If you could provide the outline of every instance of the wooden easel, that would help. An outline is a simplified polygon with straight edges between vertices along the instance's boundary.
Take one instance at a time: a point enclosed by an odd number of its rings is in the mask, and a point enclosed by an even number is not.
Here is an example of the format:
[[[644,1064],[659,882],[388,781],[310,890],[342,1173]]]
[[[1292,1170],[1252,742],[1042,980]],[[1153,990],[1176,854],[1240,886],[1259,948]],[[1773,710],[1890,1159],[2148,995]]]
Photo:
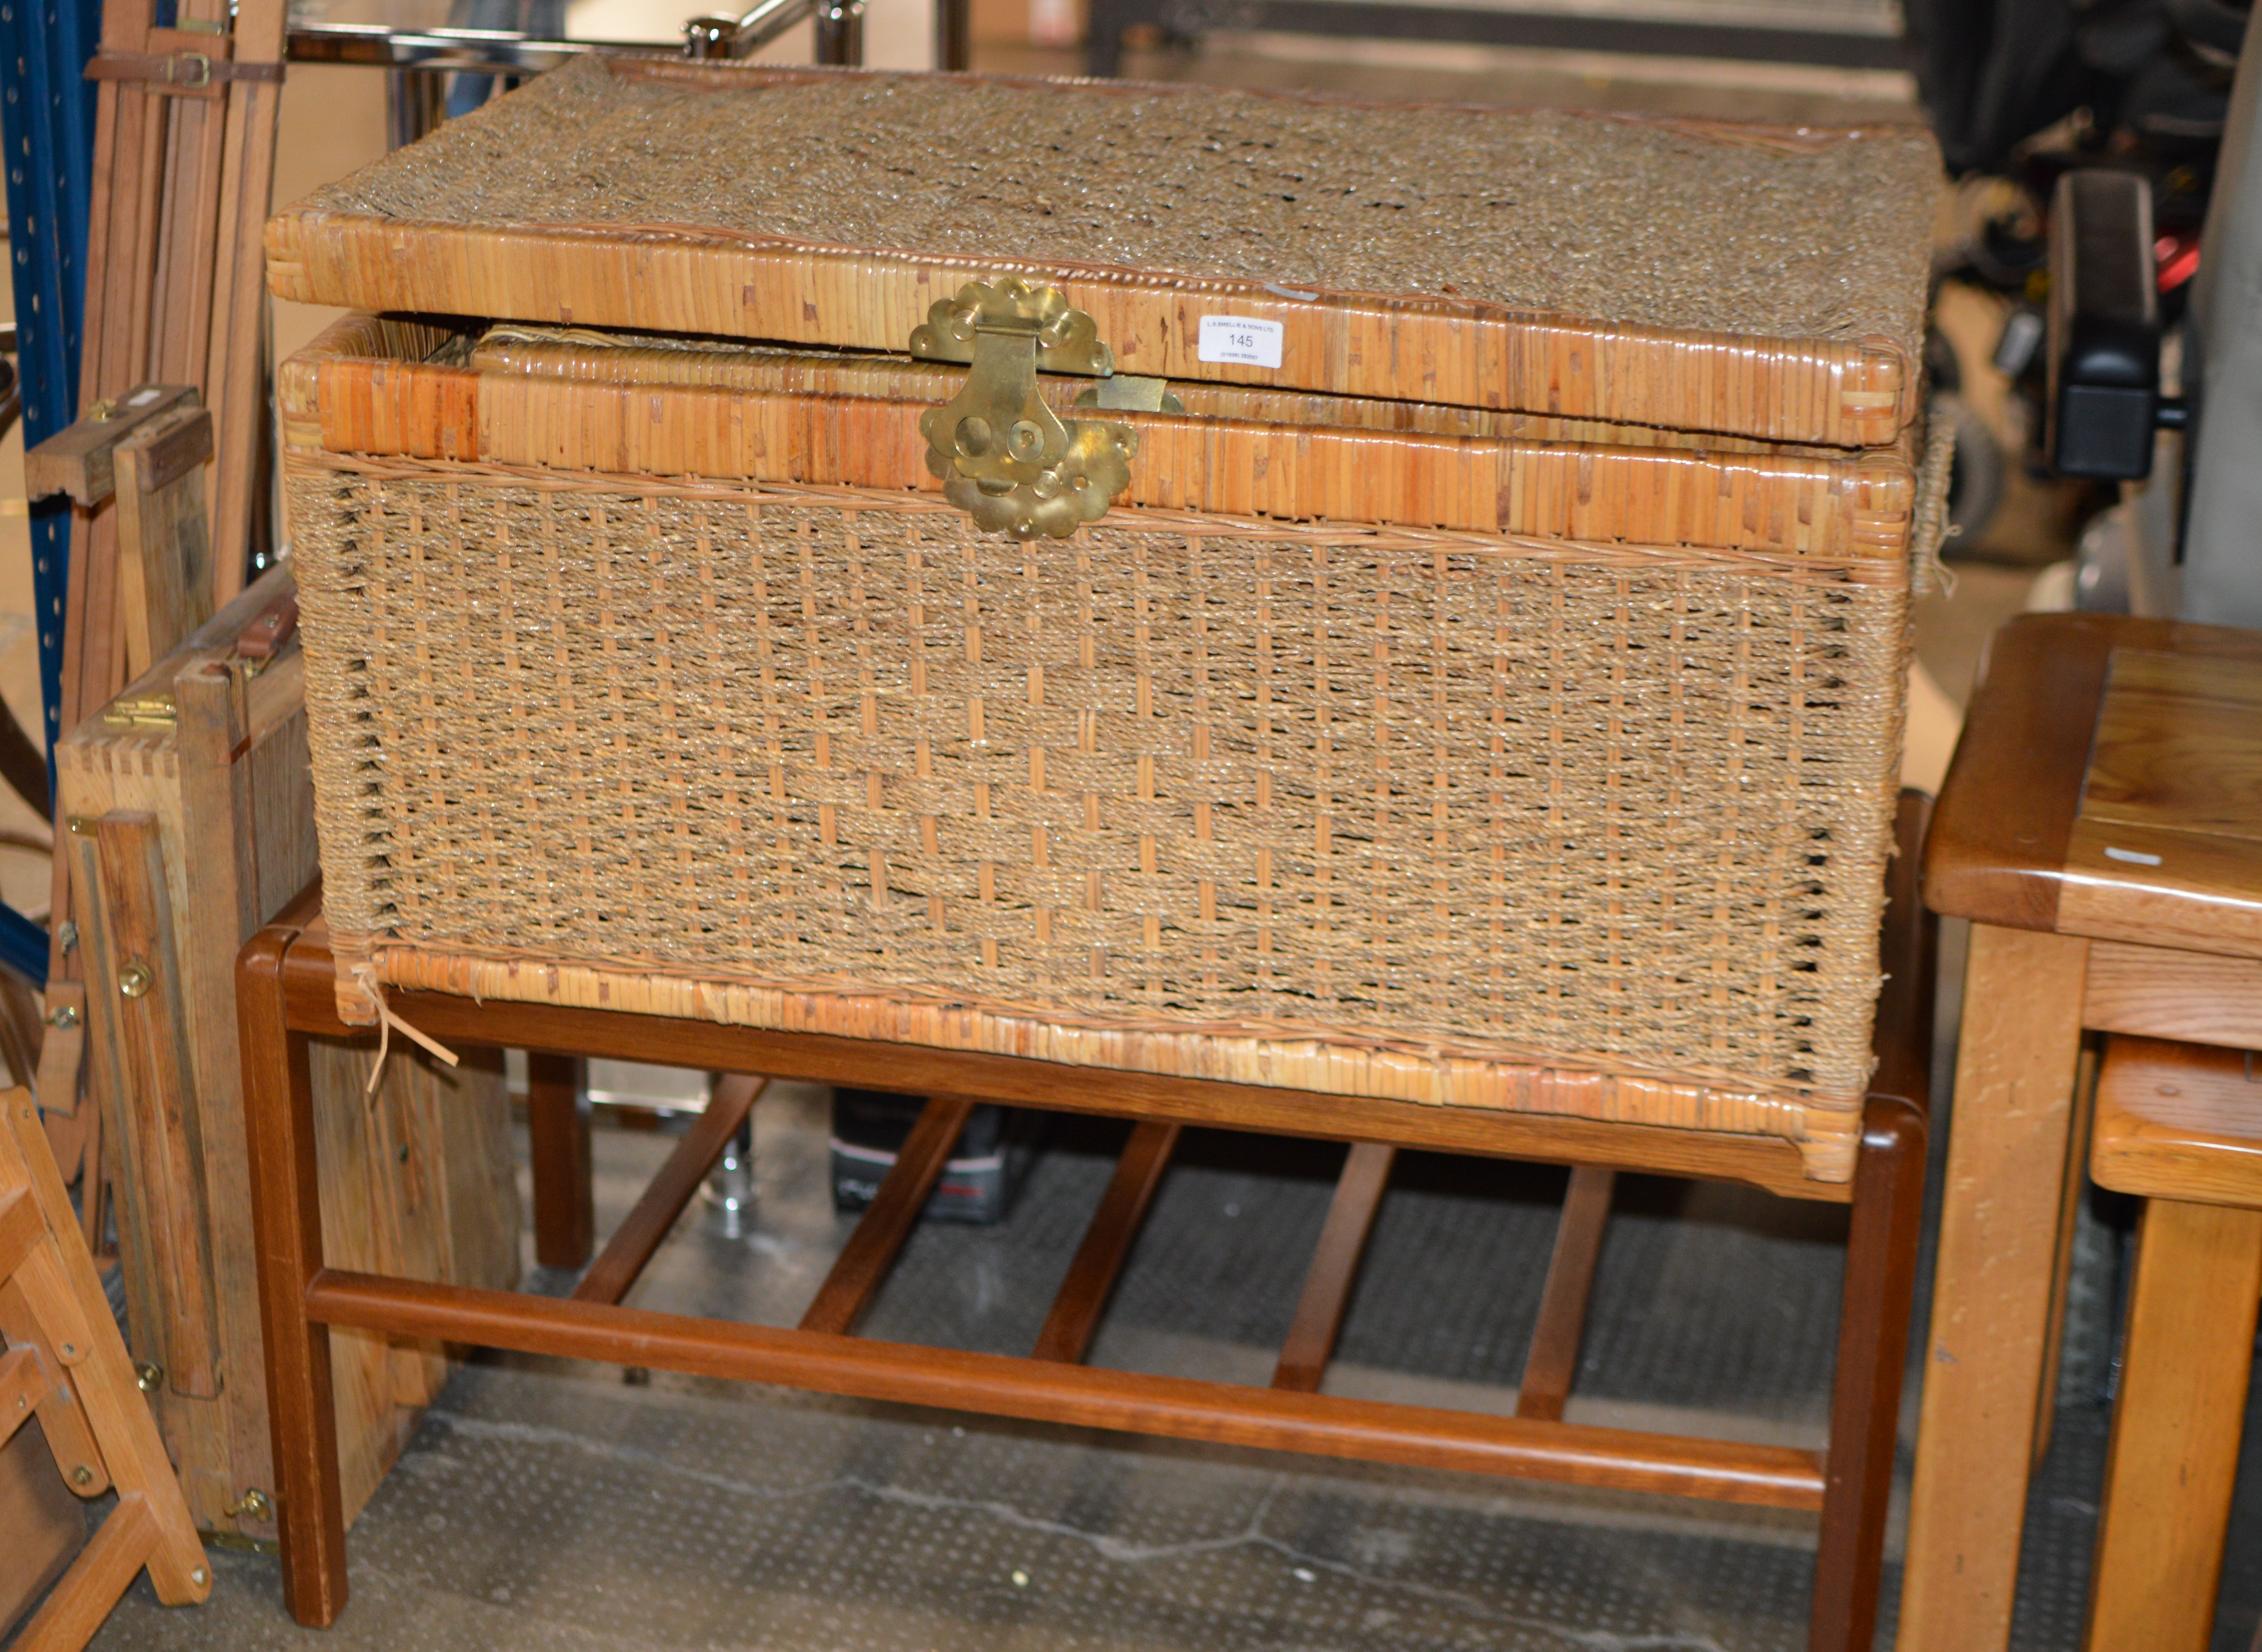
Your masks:
[[[40,446],[101,444],[106,424],[147,380],[187,387],[211,415],[197,437],[194,513],[204,519],[205,542],[191,564],[201,601],[176,638],[240,591],[266,494],[263,438],[267,419],[266,315],[262,234],[270,203],[285,46],[285,0],[179,0],[172,28],[157,28],[154,0],[112,0],[104,8],[100,47],[86,75],[98,83],[79,421]],[[139,597],[122,563],[126,512],[98,508],[104,495],[76,499],[64,632],[60,729],[66,734],[132,680]],[[40,1093],[48,1113],[68,1119],[76,1115],[85,991],[69,940],[76,931],[69,857],[60,840],[52,882],[48,1052],[42,1057]],[[185,505],[164,500],[169,529],[184,526]],[[97,1233],[100,1199],[84,1200],[88,1232]],[[87,1131],[84,1163],[99,1167],[98,1142]],[[200,473],[216,458],[208,489]],[[152,462],[177,462],[179,447]]]
[[[86,73],[98,83],[82,413],[147,380],[196,386],[215,418],[218,459],[208,510],[214,549],[213,603],[222,606],[241,589],[263,480],[258,458],[266,394],[263,235],[271,184],[285,41],[284,0],[180,0],[174,28],[154,27],[154,0],[117,0],[104,7],[100,49]],[[79,689],[79,715],[104,703],[128,679],[101,680],[118,635],[96,623],[108,611],[106,531],[90,511],[74,543],[87,557],[84,608],[75,571],[66,646],[78,646],[81,673],[66,672],[65,698]]]
[[[201,1603],[212,1589],[207,1561],[108,1306],[28,1090],[18,1086],[0,1101],[0,1440],[36,1413],[66,1482],[83,1498],[115,1489],[119,1504],[13,1643],[16,1652],[76,1652],[91,1638],[137,1573],[147,1567],[160,1599],[169,1605]]]

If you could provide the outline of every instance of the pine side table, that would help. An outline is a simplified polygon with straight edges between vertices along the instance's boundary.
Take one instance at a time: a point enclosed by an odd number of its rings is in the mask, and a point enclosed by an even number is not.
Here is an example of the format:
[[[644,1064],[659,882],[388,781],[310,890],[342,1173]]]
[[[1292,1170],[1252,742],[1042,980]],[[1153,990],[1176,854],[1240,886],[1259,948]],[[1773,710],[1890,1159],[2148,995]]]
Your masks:
[[[2070,1231],[2087,1142],[2074,1096],[2081,1038],[2088,1028],[2244,1050],[2262,1048],[2262,632],[2098,616],[2050,614],[2017,619],[1995,638],[1927,838],[1923,890],[1934,911],[1972,921],[1899,1632],[1902,1652],[1998,1652],[2008,1643],[2029,1474],[2047,1440]]]

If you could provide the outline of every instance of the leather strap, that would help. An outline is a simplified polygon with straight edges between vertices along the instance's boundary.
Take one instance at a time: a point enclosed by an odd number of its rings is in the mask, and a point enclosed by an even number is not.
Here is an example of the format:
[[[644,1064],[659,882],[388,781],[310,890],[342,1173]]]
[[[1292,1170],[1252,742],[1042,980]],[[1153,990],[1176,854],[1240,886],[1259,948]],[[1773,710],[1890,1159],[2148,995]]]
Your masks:
[[[169,54],[102,52],[88,62],[84,73],[85,79],[138,82],[167,95],[219,97],[227,82],[280,83],[285,74],[282,61],[235,61],[196,52],[184,52]]]

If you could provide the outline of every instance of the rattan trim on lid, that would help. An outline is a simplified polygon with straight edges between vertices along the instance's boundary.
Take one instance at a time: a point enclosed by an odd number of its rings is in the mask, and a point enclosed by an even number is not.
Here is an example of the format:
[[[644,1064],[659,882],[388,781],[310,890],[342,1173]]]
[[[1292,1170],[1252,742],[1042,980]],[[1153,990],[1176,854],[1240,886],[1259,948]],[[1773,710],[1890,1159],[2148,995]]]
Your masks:
[[[272,220],[266,233],[270,291],[286,300],[362,310],[508,316],[564,325],[647,328],[880,350],[899,346],[933,299],[969,281],[1012,273],[1058,285],[1071,306],[1091,314],[1125,372],[1232,384],[1284,385],[1357,397],[1423,400],[1846,448],[1890,444],[1915,415],[1920,378],[1890,339],[1809,342],[1727,333],[1704,335],[1498,313],[1475,306],[1329,298],[1285,299],[1259,287],[1096,273],[1022,259],[884,261],[861,253],[577,227],[519,232],[299,211]],[[1294,342],[1279,370],[1200,361],[1194,344],[1201,315],[1221,312],[1279,324]]]
[[[1874,563],[1864,577],[1902,581],[1916,494],[1914,470],[1898,451],[1846,455],[1706,451],[1667,444],[1632,447],[1389,432],[1117,411],[1110,415],[1139,433],[1130,486],[1118,505],[1300,521],[1383,522],[1524,538],[1701,547]],[[674,384],[624,384],[351,357],[352,337],[341,334],[279,381],[287,441],[369,458],[387,454],[618,476],[680,476],[939,493],[912,406],[861,397]]]
[[[965,368],[876,353],[808,353],[739,342],[501,323],[474,337],[457,335],[434,365],[618,386],[699,386],[738,391],[857,396],[926,405],[947,402],[964,382]],[[1667,447],[1717,453],[1769,453],[1779,457],[1842,461],[1844,449],[1761,442],[1747,437],[1442,403],[1336,396],[1322,393],[1180,380],[1166,386],[1192,417],[1355,430],[1629,447]],[[1041,373],[1039,386],[1050,406],[1065,416],[1093,386],[1091,379]],[[1912,452],[1905,434],[1898,450]]]

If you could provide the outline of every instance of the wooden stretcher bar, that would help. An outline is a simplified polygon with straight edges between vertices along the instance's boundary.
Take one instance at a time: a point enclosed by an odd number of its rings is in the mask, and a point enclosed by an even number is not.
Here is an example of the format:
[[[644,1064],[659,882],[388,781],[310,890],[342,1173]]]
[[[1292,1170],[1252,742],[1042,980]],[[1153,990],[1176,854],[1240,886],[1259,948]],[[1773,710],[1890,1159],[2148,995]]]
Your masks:
[[[576,1301],[617,1303],[624,1298],[685,1207],[729,1145],[767,1082],[733,1075],[718,1083],[710,1100],[573,1293]]]
[[[929,1099],[878,1191],[799,1324],[803,1332],[846,1335],[883,1282],[902,1244],[912,1228],[976,1103],[964,1096],[935,1096]]]
[[[567,1357],[604,1360],[889,1401],[1197,1439],[1809,1511],[1822,1507],[1823,1475],[1819,1454],[1790,1447],[1674,1437],[1232,1385],[717,1321],[376,1277],[322,1268],[307,1283],[306,1311],[317,1323]]]
[[[1039,1360],[1082,1361],[1115,1283],[1175,1150],[1182,1128],[1178,1122],[1149,1120],[1135,1124],[1118,1160],[1117,1167],[1066,1274],[1031,1354]]]
[[[1394,1146],[1361,1142],[1350,1148],[1291,1327],[1279,1355],[1272,1381],[1275,1389],[1317,1393],[1348,1310],[1358,1267],[1395,1159]]]
[[[1615,1172],[1595,1165],[1573,1168],[1543,1292],[1538,1320],[1518,1392],[1516,1415],[1540,1419],[1560,1419],[1572,1383],[1615,1181]]]

